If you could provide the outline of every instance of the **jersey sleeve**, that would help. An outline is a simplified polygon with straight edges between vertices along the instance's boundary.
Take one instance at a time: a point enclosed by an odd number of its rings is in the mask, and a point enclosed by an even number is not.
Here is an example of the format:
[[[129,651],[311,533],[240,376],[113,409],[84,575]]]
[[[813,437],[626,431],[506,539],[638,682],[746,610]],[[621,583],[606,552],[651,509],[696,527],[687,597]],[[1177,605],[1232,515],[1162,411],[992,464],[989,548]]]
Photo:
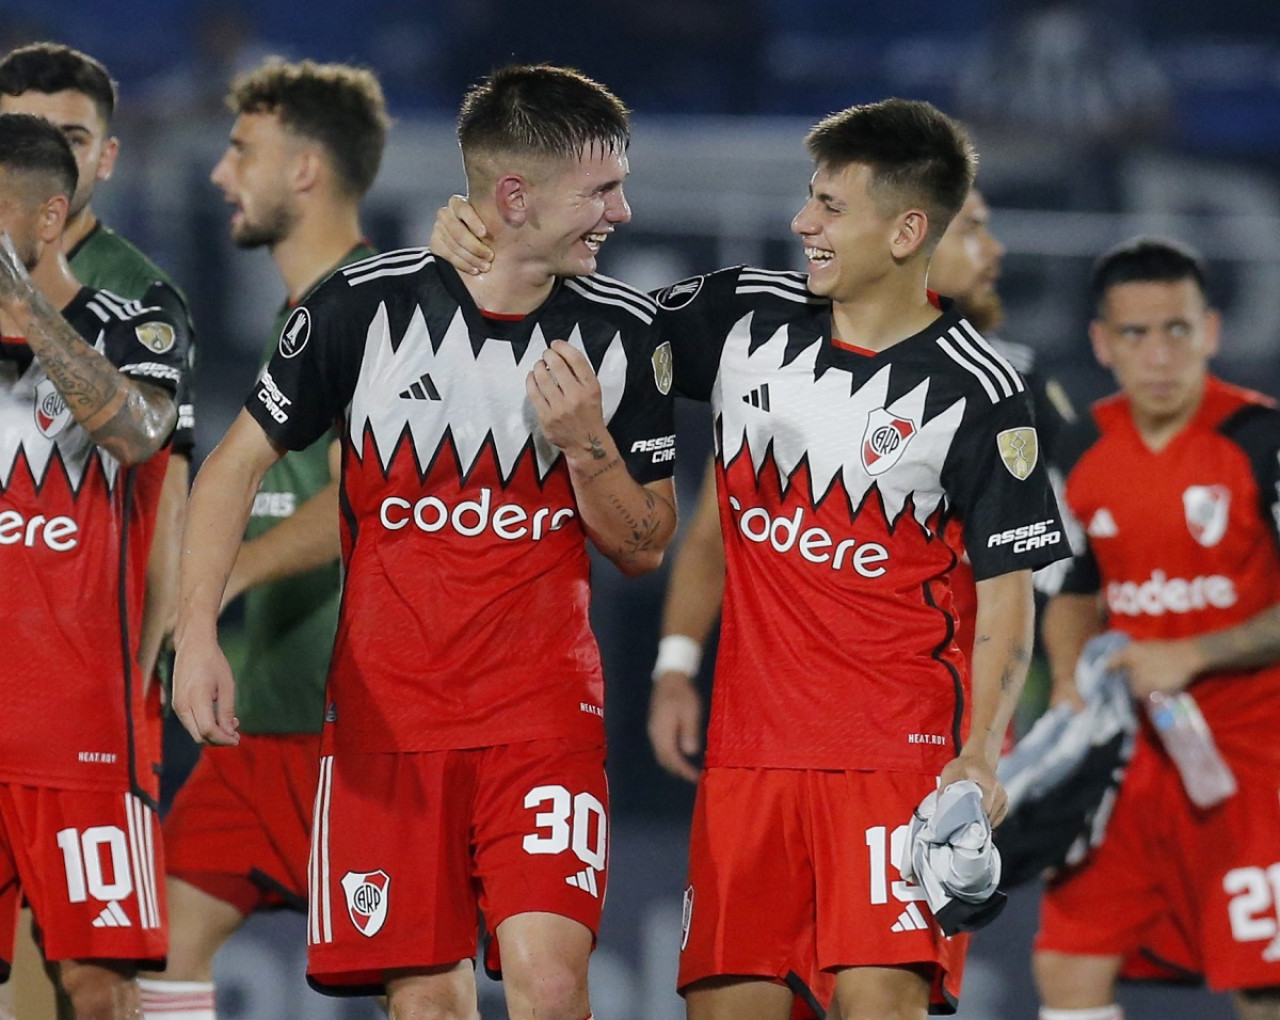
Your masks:
[[[1068,556],[1069,547],[1040,446],[1030,402],[1024,392],[1002,400],[972,420],[962,441],[955,444],[944,468],[943,481],[963,526],[964,541],[977,581],[1024,569],[1036,569]]]
[[[1222,434],[1236,444],[1248,459],[1257,488],[1259,501],[1258,509],[1274,540],[1280,549],[1280,411],[1267,405],[1251,405],[1231,416],[1220,428]]]
[[[185,307],[171,288],[157,284],[150,289],[143,300],[124,303],[126,313],[113,322],[104,339],[104,354],[120,372],[132,379],[154,385],[174,396],[182,389],[188,369],[191,338]],[[118,301],[106,292],[99,292],[99,301]]]
[[[734,298],[737,277],[741,266],[701,276],[691,277],[652,293],[659,307],[659,322],[664,339],[672,345],[675,391],[681,396],[704,402],[708,401],[718,372],[723,342],[733,322],[736,305]]]
[[[674,472],[675,446],[672,352],[670,342],[663,340],[656,326],[643,332],[629,353],[626,383],[619,405],[608,423],[609,430],[632,477],[641,484],[670,478]]]
[[[271,357],[261,371],[244,407],[272,441],[287,449],[300,450],[326,435],[352,399],[369,326],[378,309],[364,293],[355,296],[343,275],[337,274],[320,286],[304,303],[296,307],[286,320]]]
[[[195,441],[195,388],[194,375],[196,355],[196,337],[193,323],[184,298],[171,284],[159,279],[146,290],[141,300],[144,305],[159,305],[173,311],[180,330],[186,334],[186,357],[181,379],[175,394],[178,415],[171,441],[172,452],[193,460]]]

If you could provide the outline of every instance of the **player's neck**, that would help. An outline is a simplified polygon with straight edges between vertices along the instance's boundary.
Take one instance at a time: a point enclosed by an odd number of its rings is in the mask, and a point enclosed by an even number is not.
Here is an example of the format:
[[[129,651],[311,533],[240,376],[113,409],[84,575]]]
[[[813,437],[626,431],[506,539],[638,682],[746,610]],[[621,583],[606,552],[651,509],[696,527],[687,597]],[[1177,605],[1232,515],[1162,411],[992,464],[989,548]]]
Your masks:
[[[66,307],[80,290],[82,286],[73,273],[61,248],[47,247],[40,260],[30,274],[33,283],[41,291],[54,307],[60,310]]]
[[[68,219],[64,227],[62,246],[63,252],[71,252],[89,235],[98,224],[98,220],[90,206],[86,205],[80,212]]]
[[[544,303],[554,287],[555,280],[543,263],[523,262],[508,255],[508,258],[495,258],[492,268],[481,276],[461,275],[461,279],[479,308],[485,311],[505,315],[525,315],[531,313]]]
[[[285,284],[289,300],[298,301],[329,273],[363,238],[359,222],[358,207],[354,204],[310,209],[300,216],[287,237],[272,247],[271,254]]]
[[[884,286],[865,292],[854,300],[833,300],[832,307],[833,336],[848,344],[872,351],[883,351],[923,330],[939,318],[941,313],[929,300],[923,283],[918,286]]]
[[[1188,405],[1171,414],[1161,415],[1144,412],[1130,401],[1130,412],[1135,429],[1143,443],[1152,451],[1158,453],[1170,444],[1186,427],[1195,417],[1199,411],[1204,399],[1203,385],[1193,401],[1188,401]]]

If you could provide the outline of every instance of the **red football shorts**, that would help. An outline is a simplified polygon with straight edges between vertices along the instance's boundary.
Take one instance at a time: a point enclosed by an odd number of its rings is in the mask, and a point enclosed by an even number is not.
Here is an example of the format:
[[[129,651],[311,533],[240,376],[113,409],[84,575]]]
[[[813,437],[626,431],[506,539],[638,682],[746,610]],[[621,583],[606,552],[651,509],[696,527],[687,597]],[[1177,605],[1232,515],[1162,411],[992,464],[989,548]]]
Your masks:
[[[314,986],[348,995],[380,990],[386,969],[442,966],[477,955],[477,909],[490,933],[512,915],[535,911],[564,915],[597,933],[606,884],[608,831],[604,748],[547,740],[476,749],[393,754],[351,754],[322,757],[311,854],[308,976]]]
[[[694,812],[679,980],[681,991],[698,980],[723,975],[757,976],[793,985],[800,977],[824,1006],[830,1000],[835,970],[853,966],[913,966],[932,975],[932,1001],[943,1007],[958,1000],[968,936],[944,937],[925,904],[923,890],[900,879],[896,863],[914,809],[937,784],[934,776],[903,773],[710,767],[703,772]]]
[[[178,793],[163,826],[169,875],[184,881],[248,914],[257,910],[284,906],[306,910],[307,868],[311,822],[319,770],[320,738],[319,734],[245,735],[235,747],[205,747],[195,768]]]
[[[1230,757],[1240,791],[1207,812],[1194,807],[1187,798],[1175,767],[1142,733],[1103,842],[1085,864],[1046,887],[1036,950],[1147,959],[1147,964],[1158,961],[1164,974],[1202,973],[1213,991],[1280,985],[1280,805],[1276,768],[1263,753]],[[1137,977],[1151,972],[1149,966],[1125,971]]]
[[[159,966],[167,951],[164,886],[158,879],[163,867],[159,828],[154,812],[133,794],[59,790],[0,783],[0,919],[0,961],[7,967],[12,960],[17,916],[24,895],[42,932],[43,950],[48,960],[133,960]]]

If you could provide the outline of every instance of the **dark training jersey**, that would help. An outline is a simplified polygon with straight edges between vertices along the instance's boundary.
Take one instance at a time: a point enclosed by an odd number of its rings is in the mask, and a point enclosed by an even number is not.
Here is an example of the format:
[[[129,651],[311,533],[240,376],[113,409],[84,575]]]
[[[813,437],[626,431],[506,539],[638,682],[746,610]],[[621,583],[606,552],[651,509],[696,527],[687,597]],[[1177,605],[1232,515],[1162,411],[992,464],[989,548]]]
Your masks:
[[[804,275],[738,267],[675,284],[658,294],[664,336],[672,342],[677,390],[694,399],[711,401],[715,419],[717,480],[727,565],[726,591],[706,759],[708,765],[936,772],[960,750],[968,665],[956,646],[948,577],[958,552],[944,537],[948,522],[957,517],[978,580],[1044,565],[1068,554],[1022,379],[953,308],[925,330],[877,354],[854,348],[831,336],[831,303],[808,292]]]
[[[151,747],[142,712],[142,682],[136,670],[146,565],[168,453],[165,449],[142,464],[126,468],[92,442],[24,341],[0,344],[0,576],[0,615],[9,638],[0,675],[6,707],[6,725],[0,729],[0,781],[66,789],[129,790],[154,800],[156,778],[149,767],[159,749]],[[70,325],[128,377],[174,392],[182,383],[187,362],[186,333],[168,310],[83,288],[62,312]]]
[[[1102,593],[1110,627],[1140,640],[1186,638],[1233,627],[1280,602],[1280,413],[1268,398],[1209,377],[1201,406],[1191,421],[1159,452],[1146,447],[1133,422],[1127,399],[1119,395],[1096,403],[1091,417],[1063,436],[1059,459],[1066,473],[1065,505],[1085,539],[1063,583],[1063,592],[1082,594]],[[1273,746],[1280,717],[1280,664],[1253,669],[1217,672],[1197,677],[1191,688],[1217,740],[1249,752],[1254,739]]]
[[[322,438],[337,418],[344,438],[341,492],[344,592],[326,707],[334,747],[351,751],[406,751],[488,746],[549,737],[603,744],[603,682],[599,654],[588,623],[589,569],[584,533],[564,457],[543,438],[526,393],[526,377],[552,340],[563,339],[586,353],[600,381],[605,420],[632,477],[643,484],[671,477],[673,452],[670,350],[659,342],[652,299],[602,276],[558,280],[544,305],[519,320],[483,316],[454,270],[423,249],[409,249],[358,262],[335,273],[286,323],[276,352],[247,402],[248,411],[277,445],[299,450]]]
[[[313,570],[258,586],[244,594],[244,641],[236,666],[236,713],[242,732],[253,734],[320,733],[324,709],[324,690],[337,623],[340,594],[340,569],[336,560]],[[331,482],[329,447],[334,436],[328,433],[304,450],[290,451],[266,472],[255,499],[245,538],[254,539],[291,517],[306,501]],[[268,361],[295,306],[308,300],[314,288],[297,303],[287,303],[279,312],[263,362]],[[351,264],[374,254],[369,245],[359,244],[334,269]]]
[[[140,301],[144,306],[164,308],[183,336],[179,338],[187,352],[188,359],[180,391],[176,397],[178,418],[171,441],[171,450],[191,459],[195,438],[194,397],[192,373],[196,354],[195,333],[186,297],[169,276],[135,246],[99,221],[68,255],[69,264],[77,280],[91,290],[105,290],[129,300]]]

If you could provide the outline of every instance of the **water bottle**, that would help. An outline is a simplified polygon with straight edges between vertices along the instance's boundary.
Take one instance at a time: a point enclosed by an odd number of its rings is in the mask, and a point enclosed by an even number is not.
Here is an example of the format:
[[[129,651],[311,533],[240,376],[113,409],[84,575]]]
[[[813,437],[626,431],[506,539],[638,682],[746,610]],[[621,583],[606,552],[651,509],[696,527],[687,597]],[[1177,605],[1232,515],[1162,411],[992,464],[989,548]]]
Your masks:
[[[1194,698],[1186,691],[1173,694],[1154,692],[1148,695],[1146,703],[1147,713],[1165,748],[1179,771],[1185,789],[1192,802],[1200,808],[1209,808],[1237,792],[1236,778],[1216,747],[1213,737]]]

